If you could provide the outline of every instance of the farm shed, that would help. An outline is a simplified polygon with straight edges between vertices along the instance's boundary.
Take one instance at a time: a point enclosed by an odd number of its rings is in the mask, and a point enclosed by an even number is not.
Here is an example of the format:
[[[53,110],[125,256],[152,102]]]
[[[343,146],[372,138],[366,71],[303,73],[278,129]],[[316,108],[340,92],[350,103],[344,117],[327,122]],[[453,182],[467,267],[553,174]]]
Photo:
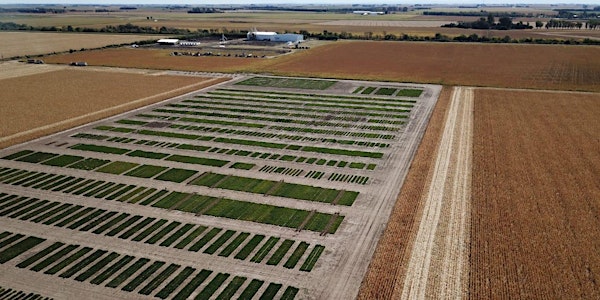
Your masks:
[[[284,34],[280,34],[273,32],[249,31],[247,35],[248,40],[264,41],[283,42],[300,42],[304,40],[303,35],[299,34],[294,34],[288,33]]]
[[[159,39],[157,42],[158,44],[163,45],[177,45],[179,43],[179,39]]]

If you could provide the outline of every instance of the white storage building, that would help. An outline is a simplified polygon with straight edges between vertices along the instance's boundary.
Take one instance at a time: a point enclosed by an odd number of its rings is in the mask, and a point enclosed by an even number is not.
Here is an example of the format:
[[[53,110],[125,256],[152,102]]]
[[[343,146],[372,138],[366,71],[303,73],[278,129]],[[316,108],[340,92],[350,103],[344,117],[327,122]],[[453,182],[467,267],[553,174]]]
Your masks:
[[[302,42],[304,39],[303,35],[299,34],[293,34],[289,33],[283,34],[279,34],[275,32],[251,31],[247,35],[248,40],[264,41],[283,42]]]

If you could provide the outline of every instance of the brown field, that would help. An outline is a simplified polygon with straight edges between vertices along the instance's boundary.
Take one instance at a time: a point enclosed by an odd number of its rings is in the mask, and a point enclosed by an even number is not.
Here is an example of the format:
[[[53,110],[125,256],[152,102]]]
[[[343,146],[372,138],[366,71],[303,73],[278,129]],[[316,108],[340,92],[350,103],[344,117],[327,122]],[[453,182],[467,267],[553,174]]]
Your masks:
[[[304,52],[279,58],[257,71],[266,71],[289,75],[354,78],[386,81],[437,83],[447,85],[466,85],[540,89],[600,91],[600,51],[600,47],[577,46],[498,44],[384,42],[336,42]]]
[[[0,80],[0,85],[6,87],[3,92],[4,99],[0,104],[0,148],[4,147],[103,118],[198,89],[225,80],[196,77],[157,75],[149,75],[100,71],[90,71],[67,69]]]
[[[161,50],[137,49],[117,48],[119,49],[96,50],[49,56],[43,59],[48,63],[54,63],[67,64],[72,61],[85,61],[90,65],[113,66],[121,67],[172,70],[197,71],[224,72],[238,72],[250,66],[257,66],[266,61],[264,59],[256,58],[214,57],[171,56],[170,55],[174,50]]]
[[[68,51],[71,49],[78,50],[82,48],[95,48],[115,44],[131,43],[137,41],[153,39],[158,39],[165,36],[145,35],[104,34],[65,33],[22,32],[0,32],[0,39],[2,42],[0,45],[0,53],[3,58],[8,58],[18,56],[46,54],[48,53]]]
[[[404,182],[396,203],[393,209],[385,231],[380,239],[368,270],[363,280],[357,299],[396,299],[402,291],[401,287],[404,281],[404,277],[414,239],[414,233],[418,228],[423,203],[422,196],[431,179],[434,162],[431,158],[435,156],[440,141],[439,137],[443,131],[444,119],[450,102],[451,88],[445,87],[442,91],[431,117],[426,131],[411,165],[409,172]]]
[[[472,299],[513,299],[536,298],[559,299],[600,299],[600,221],[597,216],[600,209],[600,109],[598,94],[576,94],[490,90],[477,90],[474,114],[474,141],[472,207],[470,293]]]

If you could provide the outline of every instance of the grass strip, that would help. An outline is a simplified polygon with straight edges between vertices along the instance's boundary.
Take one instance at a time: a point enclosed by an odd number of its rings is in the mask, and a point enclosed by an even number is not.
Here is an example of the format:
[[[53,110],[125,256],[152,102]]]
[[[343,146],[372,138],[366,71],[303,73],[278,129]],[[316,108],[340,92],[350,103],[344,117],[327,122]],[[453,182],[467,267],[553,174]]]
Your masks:
[[[196,252],[198,251],[212,239],[223,229],[220,228],[213,228],[208,232],[197,242],[187,250]]]
[[[365,157],[374,158],[382,158],[384,153],[378,152],[373,152],[353,150],[338,149],[330,148],[319,147],[309,146],[305,146],[301,148],[301,151],[307,152],[311,152],[329,154],[349,156]]]
[[[72,168],[84,170],[93,170],[110,162],[109,160],[98,159],[94,158],[87,158],[85,159],[77,162],[68,166],[68,168]]]
[[[299,290],[300,289],[290,286],[288,286],[281,297],[280,300],[293,300],[298,292]]]
[[[130,216],[131,215],[127,213],[123,213],[112,219],[108,222],[104,224],[95,230],[94,229],[93,233],[98,234],[100,234],[105,231],[109,229],[116,224],[120,222],[124,219]]]
[[[196,229],[175,245],[175,248],[180,249],[182,249],[190,243],[197,237],[204,232],[207,228],[206,226],[200,226],[196,228]]]
[[[132,256],[126,256],[124,257],[123,257],[118,261],[109,267],[97,276],[90,281],[92,284],[96,284],[97,285],[101,284],[105,281],[111,276],[117,272],[124,266],[134,259],[134,257]]]
[[[155,231],[167,222],[167,220],[161,219],[145,230],[141,233],[136,236],[131,240],[136,241],[140,241],[144,239],[149,235]]]
[[[289,250],[293,244],[295,242],[292,240],[286,239],[274,253],[267,262],[268,265],[277,265]]]
[[[197,173],[197,171],[184,169],[172,168],[153,179],[155,179],[165,181],[169,181],[173,182],[180,183]]]
[[[65,245],[64,243],[60,242],[56,242],[51,245],[31,256],[25,260],[16,265],[20,268],[25,268],[54,251],[59,248]]]
[[[126,149],[113,147],[97,145],[89,144],[77,144],[70,147],[68,148],[77,150],[95,152],[113,154],[117,154],[119,155],[124,154],[132,150]]]
[[[53,158],[42,163],[42,164],[51,166],[55,166],[64,167],[71,164],[81,160],[84,158],[80,156],[66,155],[60,155],[60,156]]]
[[[186,267],[162,289],[154,296],[161,299],[165,299],[168,297],[195,271],[195,269],[191,267]]]
[[[142,165],[138,167],[124,174],[124,175],[129,176],[143,178],[150,178],[162,172],[168,168],[166,167],[157,166],[151,165]]]
[[[100,172],[112,174],[121,174],[133,168],[138,166],[140,164],[132,163],[128,162],[114,161],[96,170],[98,172]]]
[[[165,159],[168,161],[183,162],[181,163],[195,164],[204,165],[208,166],[221,167],[229,163],[229,161],[223,160],[197,157],[178,155],[172,155]]]
[[[142,218],[142,216],[136,215],[134,216],[133,216],[127,220],[111,230],[107,233],[106,232],[106,236],[113,236],[117,234],[133,224],[134,223],[138,221],[138,220]]]
[[[241,296],[237,299],[240,300],[251,300],[260,288],[264,283],[264,281],[255,279],[253,279],[240,295]]]
[[[87,231],[93,228],[112,217],[117,214],[117,212],[111,211],[97,218],[92,219],[92,221],[85,226],[78,230],[83,231]]]
[[[122,290],[130,292],[134,290],[152,275],[166,263],[161,261],[156,261],[151,265],[143,271],[136,277],[128,283],[122,288]]]
[[[77,276],[75,279],[76,280],[81,282],[86,280],[95,274],[101,269],[107,265],[119,256],[120,255],[114,252],[111,252],[106,256],[102,259]]]
[[[78,245],[68,245],[57,252],[50,256],[45,258],[40,262],[32,267],[30,270],[37,272],[38,272],[45,268],[56,261],[64,256],[69,254],[72,251],[79,247]]]
[[[227,257],[233,253],[241,244],[249,235],[249,233],[244,232],[240,234],[219,253],[219,256]]]
[[[95,219],[100,215],[105,212],[107,211],[102,209],[97,209],[93,211],[93,212],[86,216],[78,220],[72,224],[67,227],[67,228],[71,229],[75,229],[92,220],[93,219]]]
[[[33,163],[39,163],[54,157],[58,156],[58,154],[49,153],[43,152],[36,152],[17,159],[15,160],[24,162]]]
[[[235,276],[230,282],[221,293],[217,296],[216,300],[226,300],[231,299],[244,282],[245,282],[247,278],[245,277]]]
[[[75,261],[93,249],[89,247],[84,247],[68,257],[64,259],[55,265],[51,268],[45,271],[44,274],[48,274],[52,275],[55,274]]]
[[[275,237],[270,237],[256,253],[252,259],[250,260],[251,262],[260,263],[264,259],[274,246],[280,239],[281,238]]]
[[[127,239],[136,233],[147,225],[155,220],[155,218],[149,217],[148,217],[143,220],[125,232],[118,237],[122,239]]]
[[[32,248],[45,241],[46,240],[41,238],[35,237],[28,237],[24,239],[0,252],[0,264],[6,263],[8,261],[16,257]]]
[[[236,259],[245,260],[249,255],[258,245],[265,237],[264,235],[254,235],[251,239],[235,256]]]
[[[203,251],[203,253],[212,254],[214,254],[218,249],[219,248],[233,236],[236,232],[232,230],[227,230],[213,243]]]
[[[64,278],[70,278],[85,267],[89,265],[103,255],[109,251],[103,250],[96,250],[96,251],[85,258],[64,272],[59,275],[59,277]]]
[[[166,268],[159,274],[155,277],[145,286],[138,292],[143,295],[148,295],[151,293],[165,280],[178,269],[180,268],[180,265],[175,264],[171,264]]]
[[[190,230],[196,225],[192,224],[185,224],[173,234],[160,243],[160,246],[168,247]]]
[[[107,287],[116,288],[131,276],[138,270],[148,262],[149,262],[149,259],[145,258],[140,258],[134,263],[125,270],[118,275],[112,280],[107,284],[105,286]]]
[[[324,251],[325,247],[321,245],[316,245],[306,259],[300,268],[300,271],[310,272],[314,267],[319,258],[323,251]]]
[[[203,269],[184,287],[182,289],[179,293],[175,295],[174,300],[183,300],[188,299],[192,292],[198,288],[206,279],[212,272],[212,271],[207,270]]]
[[[289,269],[293,269],[307,249],[309,245],[309,244],[305,242],[301,242],[296,248],[292,254],[283,266]]]
[[[226,273],[218,273],[205,287],[195,298],[196,299],[209,299],[219,288],[227,278],[229,278],[230,274]]]
[[[154,159],[161,159],[166,157],[170,155],[169,154],[153,152],[139,150],[135,150],[126,154],[128,155],[126,156],[136,157],[140,157]]]
[[[150,244],[154,244],[164,237],[167,234],[173,230],[180,225],[181,225],[181,223],[176,221],[173,221],[166,226],[160,231],[145,241],[145,243]]]
[[[274,299],[275,296],[282,286],[282,284],[270,283],[269,285],[259,299],[260,300],[267,300]]]

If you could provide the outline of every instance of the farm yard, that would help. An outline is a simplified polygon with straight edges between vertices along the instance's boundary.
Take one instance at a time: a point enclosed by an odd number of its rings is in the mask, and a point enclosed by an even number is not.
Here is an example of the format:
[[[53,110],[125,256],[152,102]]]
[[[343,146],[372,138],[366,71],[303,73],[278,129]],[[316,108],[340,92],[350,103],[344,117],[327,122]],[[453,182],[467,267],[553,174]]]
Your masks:
[[[425,85],[274,77],[239,76],[228,82],[0,151],[0,220],[3,230],[0,234],[0,270],[12,276],[0,276],[0,285],[52,298],[77,298],[83,291],[99,299],[151,296],[163,299],[252,298],[270,299],[339,298],[354,297],[390,211],[440,91],[440,86]],[[352,94],[358,87],[368,86],[385,92],[367,94]],[[207,78],[188,77],[203,82]]]

